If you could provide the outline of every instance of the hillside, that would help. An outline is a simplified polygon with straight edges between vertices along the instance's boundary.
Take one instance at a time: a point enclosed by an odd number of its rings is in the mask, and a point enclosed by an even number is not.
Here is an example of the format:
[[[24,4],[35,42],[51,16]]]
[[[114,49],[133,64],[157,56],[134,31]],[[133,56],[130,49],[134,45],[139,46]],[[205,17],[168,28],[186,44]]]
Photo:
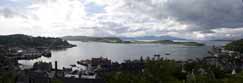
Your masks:
[[[1,35],[0,38],[0,45],[12,47],[35,47],[50,48],[63,48],[72,47],[75,46],[68,43],[68,42],[63,40],[59,38],[42,37],[34,37],[26,35],[20,34],[17,34],[13,35]]]
[[[229,50],[236,51],[243,53],[243,39],[239,40],[233,41],[225,46],[225,49]]]

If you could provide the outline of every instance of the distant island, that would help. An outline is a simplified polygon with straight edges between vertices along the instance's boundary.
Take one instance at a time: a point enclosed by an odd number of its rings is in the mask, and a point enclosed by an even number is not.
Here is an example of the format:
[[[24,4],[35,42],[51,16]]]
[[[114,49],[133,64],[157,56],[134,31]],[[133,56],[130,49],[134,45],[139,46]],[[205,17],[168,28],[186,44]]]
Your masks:
[[[229,42],[234,41],[234,40],[221,39],[218,39],[216,40],[209,40],[212,41],[231,41]]]
[[[97,42],[112,43],[116,43],[131,44],[177,44],[189,46],[204,46],[204,44],[195,42],[176,42],[172,40],[161,39],[151,40],[139,40],[140,38],[139,39],[133,38],[134,39],[126,38],[127,39],[116,37],[97,37],[81,36],[66,36],[61,38],[65,40],[75,41],[90,42]],[[143,39],[146,39],[144,38],[140,37]],[[181,40],[183,39],[179,39],[177,40]]]
[[[124,43],[129,43],[142,44],[150,44],[148,43],[157,44],[176,44],[180,45],[193,46],[204,46],[204,44],[195,42],[177,42],[170,40],[153,40],[149,41],[127,41]]]
[[[36,37],[20,34],[15,34],[13,35],[1,35],[0,38],[0,45],[3,46],[12,47],[29,48],[45,48],[43,49],[47,48],[49,49],[62,48],[67,48],[75,46],[76,45],[69,44],[67,41],[60,38],[43,37]]]
[[[119,37],[123,40],[162,40],[160,39],[167,40],[185,40],[187,39],[180,38],[169,36],[144,36],[140,37]]]

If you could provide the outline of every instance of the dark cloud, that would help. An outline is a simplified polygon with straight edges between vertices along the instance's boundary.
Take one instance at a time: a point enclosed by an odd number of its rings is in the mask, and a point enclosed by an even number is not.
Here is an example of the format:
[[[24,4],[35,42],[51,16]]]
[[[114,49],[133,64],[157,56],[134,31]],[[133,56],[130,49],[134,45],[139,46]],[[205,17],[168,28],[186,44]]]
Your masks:
[[[228,28],[235,28],[242,27],[243,25],[243,5],[241,2],[241,0],[189,0],[185,1],[179,0],[173,0],[169,2],[168,3],[168,10],[172,16],[174,16],[177,20],[191,23],[195,23],[195,24],[209,29],[212,28],[219,28],[223,27]]]
[[[205,34],[212,33],[216,33],[214,31],[210,30],[204,30],[200,32],[203,33],[207,33]]]
[[[236,28],[243,27],[243,5],[242,0],[168,0],[167,2],[161,3],[156,3],[152,0],[127,0],[127,4],[128,4],[126,7],[131,9],[132,11],[137,12],[138,12],[149,15],[155,18],[161,20],[159,19],[171,18],[175,19],[180,22],[194,25],[197,27],[193,27],[198,30],[202,30],[220,28]],[[162,0],[157,0],[160,1]]]

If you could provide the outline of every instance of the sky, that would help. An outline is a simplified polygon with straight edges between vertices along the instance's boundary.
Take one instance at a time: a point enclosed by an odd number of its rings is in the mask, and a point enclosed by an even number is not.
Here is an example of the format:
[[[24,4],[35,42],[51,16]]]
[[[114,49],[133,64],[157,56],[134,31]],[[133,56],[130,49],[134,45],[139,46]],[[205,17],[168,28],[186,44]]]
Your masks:
[[[53,37],[70,36],[102,36],[130,37],[151,36],[170,36],[188,39],[201,40],[224,39],[238,39],[243,38],[243,5],[242,0],[0,0],[0,35],[17,34],[24,34],[36,36],[49,36]]]

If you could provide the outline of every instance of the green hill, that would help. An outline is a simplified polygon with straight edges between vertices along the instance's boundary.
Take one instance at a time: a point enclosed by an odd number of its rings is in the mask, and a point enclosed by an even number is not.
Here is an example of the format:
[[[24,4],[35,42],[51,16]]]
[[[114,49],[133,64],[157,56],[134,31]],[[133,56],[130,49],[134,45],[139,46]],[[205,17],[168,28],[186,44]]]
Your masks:
[[[229,50],[236,51],[243,53],[243,39],[239,40],[233,41],[225,46],[225,49]]]
[[[0,45],[12,47],[36,47],[51,48],[59,48],[70,47],[75,46],[68,43],[68,42],[59,38],[42,37],[34,37],[26,35],[20,34],[16,34],[14,35],[1,35],[0,38]]]

